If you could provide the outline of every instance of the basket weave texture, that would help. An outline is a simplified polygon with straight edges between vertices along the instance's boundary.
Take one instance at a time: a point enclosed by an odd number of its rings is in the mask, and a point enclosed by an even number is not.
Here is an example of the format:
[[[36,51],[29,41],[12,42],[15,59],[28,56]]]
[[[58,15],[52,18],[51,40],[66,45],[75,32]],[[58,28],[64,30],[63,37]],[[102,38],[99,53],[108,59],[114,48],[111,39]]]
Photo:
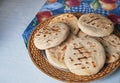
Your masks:
[[[31,57],[31,59],[36,66],[42,71],[49,76],[62,81],[67,82],[79,82],[77,83],[84,82],[88,82],[100,79],[108,75],[117,69],[120,65],[120,59],[117,61],[113,63],[107,64],[106,63],[102,70],[98,73],[94,75],[86,76],[82,76],[76,75],[70,72],[58,69],[59,68],[56,68],[49,63],[43,55],[41,51],[35,47],[34,42],[33,44],[34,35],[39,29],[44,27],[55,17],[52,17],[48,19],[39,24],[38,25],[33,31],[31,34],[30,38],[29,39],[28,49],[30,57]],[[74,14],[78,19],[82,14],[80,13],[71,13]],[[119,38],[120,36],[119,32],[117,32],[117,30],[113,32],[118,36]]]

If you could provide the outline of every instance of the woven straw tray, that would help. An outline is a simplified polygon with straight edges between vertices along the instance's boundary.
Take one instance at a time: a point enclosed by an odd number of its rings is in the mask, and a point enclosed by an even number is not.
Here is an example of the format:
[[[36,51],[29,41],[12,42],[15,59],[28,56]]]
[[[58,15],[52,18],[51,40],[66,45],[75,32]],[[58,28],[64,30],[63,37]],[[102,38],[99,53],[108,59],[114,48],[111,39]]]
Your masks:
[[[34,37],[34,33],[35,34],[37,30],[39,30],[40,27],[44,27],[55,17],[52,17],[48,19],[39,24],[33,31],[31,34],[30,38],[29,39],[28,48],[29,54],[31,58],[31,59],[36,66],[42,71],[49,76],[62,81],[67,82],[79,82],[77,83],[84,82],[88,82],[100,79],[108,75],[117,69],[120,65],[120,59],[117,61],[113,63],[109,64],[105,64],[104,68],[98,73],[94,75],[86,76],[82,76],[76,75],[68,71],[66,71],[56,68],[49,63],[43,54],[42,51],[36,48],[33,42]],[[80,13],[71,13],[74,14],[78,19],[82,14]],[[117,36],[118,36],[120,37],[119,31],[118,33],[116,29],[114,32]]]

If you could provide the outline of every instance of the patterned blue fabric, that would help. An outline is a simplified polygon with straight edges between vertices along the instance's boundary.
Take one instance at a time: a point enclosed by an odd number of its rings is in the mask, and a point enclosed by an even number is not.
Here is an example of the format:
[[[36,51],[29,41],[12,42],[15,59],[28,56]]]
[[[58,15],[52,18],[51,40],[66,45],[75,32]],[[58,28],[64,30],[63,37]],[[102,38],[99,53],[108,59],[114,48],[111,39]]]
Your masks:
[[[117,7],[111,10],[109,10],[109,11],[103,8],[102,7],[103,4],[100,4],[98,0],[77,0],[81,3],[79,4],[78,4],[75,6],[71,6],[68,4],[66,4],[66,1],[71,1],[73,3],[76,1],[74,0],[55,0],[55,2],[51,2],[51,3],[46,2],[39,11],[38,13],[39,13],[39,14],[43,12],[46,13],[45,11],[47,11],[46,17],[44,14],[41,18],[41,14],[40,16],[38,15],[38,18],[36,15],[35,17],[28,26],[25,30],[22,35],[26,45],[27,46],[28,41],[30,34],[33,30],[40,22],[38,19],[40,19],[41,21],[42,17],[49,18],[50,15],[55,15],[64,13],[69,12],[73,12],[88,13],[98,13],[106,16],[110,14],[115,14],[119,16],[120,16],[120,0],[116,0],[116,3],[113,4],[117,4]],[[118,24],[117,26],[118,30],[120,30],[120,26]]]

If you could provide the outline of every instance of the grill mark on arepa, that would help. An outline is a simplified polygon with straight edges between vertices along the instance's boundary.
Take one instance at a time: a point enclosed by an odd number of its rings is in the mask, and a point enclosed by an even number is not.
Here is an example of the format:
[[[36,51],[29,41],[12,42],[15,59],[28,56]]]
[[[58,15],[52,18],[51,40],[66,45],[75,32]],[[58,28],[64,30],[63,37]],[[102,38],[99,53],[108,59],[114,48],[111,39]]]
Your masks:
[[[72,49],[76,50],[81,54],[83,54],[83,52],[81,52],[81,48],[82,49],[85,47],[81,47],[77,48],[75,47]]]
[[[93,50],[93,52],[98,52],[95,50]]]
[[[120,45],[120,43],[116,44],[119,45]]]
[[[87,67],[81,67],[81,69],[85,69]]]
[[[73,65],[81,65],[81,63],[76,63]]]
[[[82,53],[84,57],[84,54],[88,53],[86,54],[90,56],[85,56],[87,57],[91,56],[91,52],[88,51],[83,48],[85,47],[81,47],[77,48],[75,47],[72,49],[77,50],[81,55]],[[83,50],[84,50],[84,51],[83,52]]]
[[[37,35],[36,33],[36,36],[40,36],[39,32]]]
[[[93,68],[94,67],[96,67],[96,65],[94,61],[92,61]]]
[[[91,42],[87,42],[87,46],[88,45],[91,47],[95,47],[96,46],[95,42],[94,44]]]
[[[89,24],[94,21],[99,19],[101,18],[95,18],[86,23]]]
[[[73,53],[73,55],[76,55],[76,53]]]
[[[78,60],[85,59],[91,58],[89,57],[91,56],[87,57],[86,56],[78,58]]]
[[[48,42],[52,40],[47,40],[46,42],[48,43]]]
[[[95,25],[94,21],[92,24],[93,25]]]
[[[90,63],[86,61],[86,64],[88,64]]]
[[[51,30],[56,32],[60,32],[60,29],[58,28],[51,28]],[[58,27],[57,25],[56,27]]]
[[[46,35],[43,36],[46,37]]]
[[[67,46],[66,45],[60,50],[65,51],[67,47]]]
[[[84,48],[85,47],[77,47],[79,48],[75,47],[72,49],[76,50]]]
[[[111,55],[115,58],[117,57],[115,55]]]
[[[70,57],[68,58],[72,61],[75,61]]]

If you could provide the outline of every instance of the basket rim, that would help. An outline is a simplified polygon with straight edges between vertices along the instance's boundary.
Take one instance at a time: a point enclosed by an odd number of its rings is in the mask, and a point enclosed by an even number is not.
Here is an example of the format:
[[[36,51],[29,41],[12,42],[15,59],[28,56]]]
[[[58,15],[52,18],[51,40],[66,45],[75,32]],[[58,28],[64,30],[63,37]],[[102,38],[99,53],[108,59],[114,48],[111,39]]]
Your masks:
[[[75,83],[80,82],[89,82],[101,79],[109,75],[115,71],[120,65],[120,64],[115,67],[114,66],[114,70],[111,70],[111,72],[107,74],[106,74],[103,76],[96,79],[93,79],[89,81],[75,81],[65,80],[59,79],[59,78],[54,76],[49,73],[48,73],[39,67],[34,60],[30,51],[31,51],[30,45],[31,47],[31,42],[30,41],[32,40],[32,36],[33,36],[36,29],[36,27],[40,26],[41,24],[51,19],[52,19],[57,16],[61,15],[63,14],[58,14],[60,15],[53,16],[49,18],[44,21],[43,21],[35,27],[33,31],[32,31],[28,40],[28,52],[31,59],[34,65],[41,71],[48,76],[60,81],[65,82],[77,82]],[[67,13],[70,14],[83,14],[81,13]],[[64,14],[66,14],[65,12]],[[44,57],[43,56],[43,58],[44,58]],[[49,63],[49,62],[48,61],[48,63]],[[50,63],[50,65],[51,65],[51,64]],[[54,68],[55,68],[55,67],[54,66]],[[58,68],[57,67],[57,69],[58,69]]]

